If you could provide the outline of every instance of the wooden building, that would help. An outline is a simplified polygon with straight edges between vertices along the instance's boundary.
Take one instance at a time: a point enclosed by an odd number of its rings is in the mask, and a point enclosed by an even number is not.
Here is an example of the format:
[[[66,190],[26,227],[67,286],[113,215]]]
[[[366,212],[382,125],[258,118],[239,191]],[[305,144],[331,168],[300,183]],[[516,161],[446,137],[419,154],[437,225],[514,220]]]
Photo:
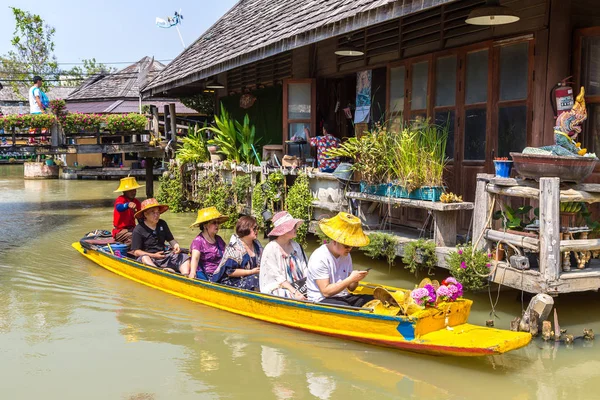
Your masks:
[[[468,25],[465,20],[471,11],[486,4],[483,0],[313,0],[301,2],[289,0],[242,0],[158,74],[143,90],[144,97],[190,95],[200,92],[210,83],[220,82],[224,87],[216,93],[233,115],[249,112],[267,143],[282,143],[300,129],[306,128],[314,136],[322,120],[334,121],[339,136],[351,136],[362,130],[345,117],[343,109],[355,104],[357,71],[372,70],[373,119],[409,120],[419,116],[451,124],[448,154],[451,160],[446,180],[449,189],[471,202],[475,198],[476,174],[493,171],[493,156],[505,156],[526,146],[537,146],[553,143],[554,113],[550,96],[553,86],[566,77],[573,76],[574,86],[585,85],[590,114],[582,142],[593,151],[600,152],[600,8],[595,0],[504,0],[500,3],[520,17],[517,23],[493,26]],[[419,225],[424,217],[422,210],[410,209],[399,218],[407,224]],[[241,110],[238,105],[239,95],[250,92],[258,99],[249,110]],[[335,51],[348,43],[362,51],[359,57],[337,56]],[[470,214],[461,218],[461,228],[469,226]],[[591,180],[600,182],[600,174],[595,174]]]
[[[183,105],[180,101],[169,98],[159,97],[148,100],[142,100],[140,96],[140,89],[150,81],[166,66],[150,57],[144,57],[138,61],[116,72],[108,74],[97,74],[87,79],[66,98],[67,110],[73,113],[96,114],[116,114],[139,113],[143,107],[153,105],[157,107],[161,115],[165,106],[171,103],[175,104],[177,114],[183,117],[196,118],[200,116],[198,112]],[[73,165],[74,161],[81,165],[93,167],[101,167],[107,155],[103,154],[75,154],[66,156],[68,165]],[[119,156],[124,167],[130,167],[138,161],[138,155],[134,153],[124,153]],[[78,139],[78,144],[95,144],[97,139],[91,138],[89,139]],[[112,138],[108,137],[102,139],[106,144],[111,140],[122,140],[122,138]]]

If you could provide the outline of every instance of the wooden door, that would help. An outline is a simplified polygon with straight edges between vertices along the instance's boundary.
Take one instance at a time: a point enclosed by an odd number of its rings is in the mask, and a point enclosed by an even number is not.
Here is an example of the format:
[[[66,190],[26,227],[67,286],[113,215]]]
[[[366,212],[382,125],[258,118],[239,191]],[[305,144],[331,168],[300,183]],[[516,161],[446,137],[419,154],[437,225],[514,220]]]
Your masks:
[[[321,133],[316,131],[316,79],[289,79],[284,81],[283,86],[283,125],[282,130],[283,142],[290,140],[295,136],[300,137],[305,139],[307,143],[303,145],[302,153],[305,158],[310,154],[310,148],[309,144],[310,138],[318,135]],[[299,156],[299,146],[293,145],[286,149],[288,154]]]

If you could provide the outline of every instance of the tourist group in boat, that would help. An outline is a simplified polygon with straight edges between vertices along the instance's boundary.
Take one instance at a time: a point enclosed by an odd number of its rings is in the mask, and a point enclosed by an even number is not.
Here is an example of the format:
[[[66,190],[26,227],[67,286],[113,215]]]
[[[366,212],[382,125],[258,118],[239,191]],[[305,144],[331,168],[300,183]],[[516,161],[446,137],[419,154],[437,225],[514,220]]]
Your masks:
[[[368,236],[364,233],[359,218],[341,211],[336,217],[319,221],[320,228],[330,240],[315,250],[309,259],[299,244],[294,240],[298,228],[304,221],[294,218],[286,211],[279,212],[272,217],[273,228],[268,234],[270,241],[264,248],[257,239],[258,227],[256,220],[251,216],[240,216],[235,225],[235,231],[228,244],[218,235],[220,225],[229,219],[214,207],[200,209],[196,219],[190,228],[198,228],[199,232],[189,247],[189,253],[184,252],[161,215],[169,209],[152,197],[142,202],[136,199],[136,190],[141,187],[133,177],[122,178],[117,192],[123,192],[114,202],[112,237],[118,242],[128,245],[130,253],[141,263],[183,275],[193,279],[200,279],[248,290],[253,290],[277,296],[315,302],[361,307],[372,299],[372,295],[350,294],[367,275],[368,271],[353,270],[351,252],[354,247],[366,246],[369,242]]]

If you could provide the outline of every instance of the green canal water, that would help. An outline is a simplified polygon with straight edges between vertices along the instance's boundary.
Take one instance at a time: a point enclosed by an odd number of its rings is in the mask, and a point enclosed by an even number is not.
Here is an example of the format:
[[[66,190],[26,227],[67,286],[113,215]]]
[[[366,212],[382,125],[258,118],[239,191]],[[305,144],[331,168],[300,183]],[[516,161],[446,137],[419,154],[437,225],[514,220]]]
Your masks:
[[[0,166],[0,385],[0,399],[230,399],[247,398],[278,399],[587,399],[600,398],[598,383],[600,376],[600,343],[575,342],[574,347],[547,345],[537,340],[523,349],[501,356],[464,359],[413,354],[311,334],[248,319],[171,296],[120,277],[94,265],[70,248],[85,232],[100,228],[110,229],[116,181],[23,181],[21,166]],[[576,336],[589,327],[600,333],[600,294],[586,293],[556,298],[561,324]],[[353,255],[357,267],[373,266],[369,281],[411,287],[418,281],[396,265],[390,273],[385,263],[368,259],[359,252]],[[521,311],[520,293],[516,291],[501,292],[497,307],[497,327],[507,328],[511,319]],[[164,214],[178,241],[187,247],[196,233],[186,227],[194,220],[194,214]],[[467,296],[476,301],[469,322],[483,325],[489,317],[490,303],[487,293]],[[226,240],[231,232],[222,232]]]

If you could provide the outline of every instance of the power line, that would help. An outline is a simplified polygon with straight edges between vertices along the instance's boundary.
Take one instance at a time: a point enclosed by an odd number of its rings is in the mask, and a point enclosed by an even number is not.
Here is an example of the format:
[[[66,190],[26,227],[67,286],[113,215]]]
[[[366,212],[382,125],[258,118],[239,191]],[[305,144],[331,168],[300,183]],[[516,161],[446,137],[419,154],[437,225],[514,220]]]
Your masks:
[[[139,60],[135,61],[125,61],[109,62],[105,62],[95,61],[96,64],[112,65],[113,64],[133,64],[139,62]],[[57,65],[84,65],[84,62],[57,62]],[[160,60],[155,60],[153,61],[165,62],[169,62],[173,60],[174,59],[162,59]],[[13,63],[20,64],[29,64],[27,63],[15,62]]]

